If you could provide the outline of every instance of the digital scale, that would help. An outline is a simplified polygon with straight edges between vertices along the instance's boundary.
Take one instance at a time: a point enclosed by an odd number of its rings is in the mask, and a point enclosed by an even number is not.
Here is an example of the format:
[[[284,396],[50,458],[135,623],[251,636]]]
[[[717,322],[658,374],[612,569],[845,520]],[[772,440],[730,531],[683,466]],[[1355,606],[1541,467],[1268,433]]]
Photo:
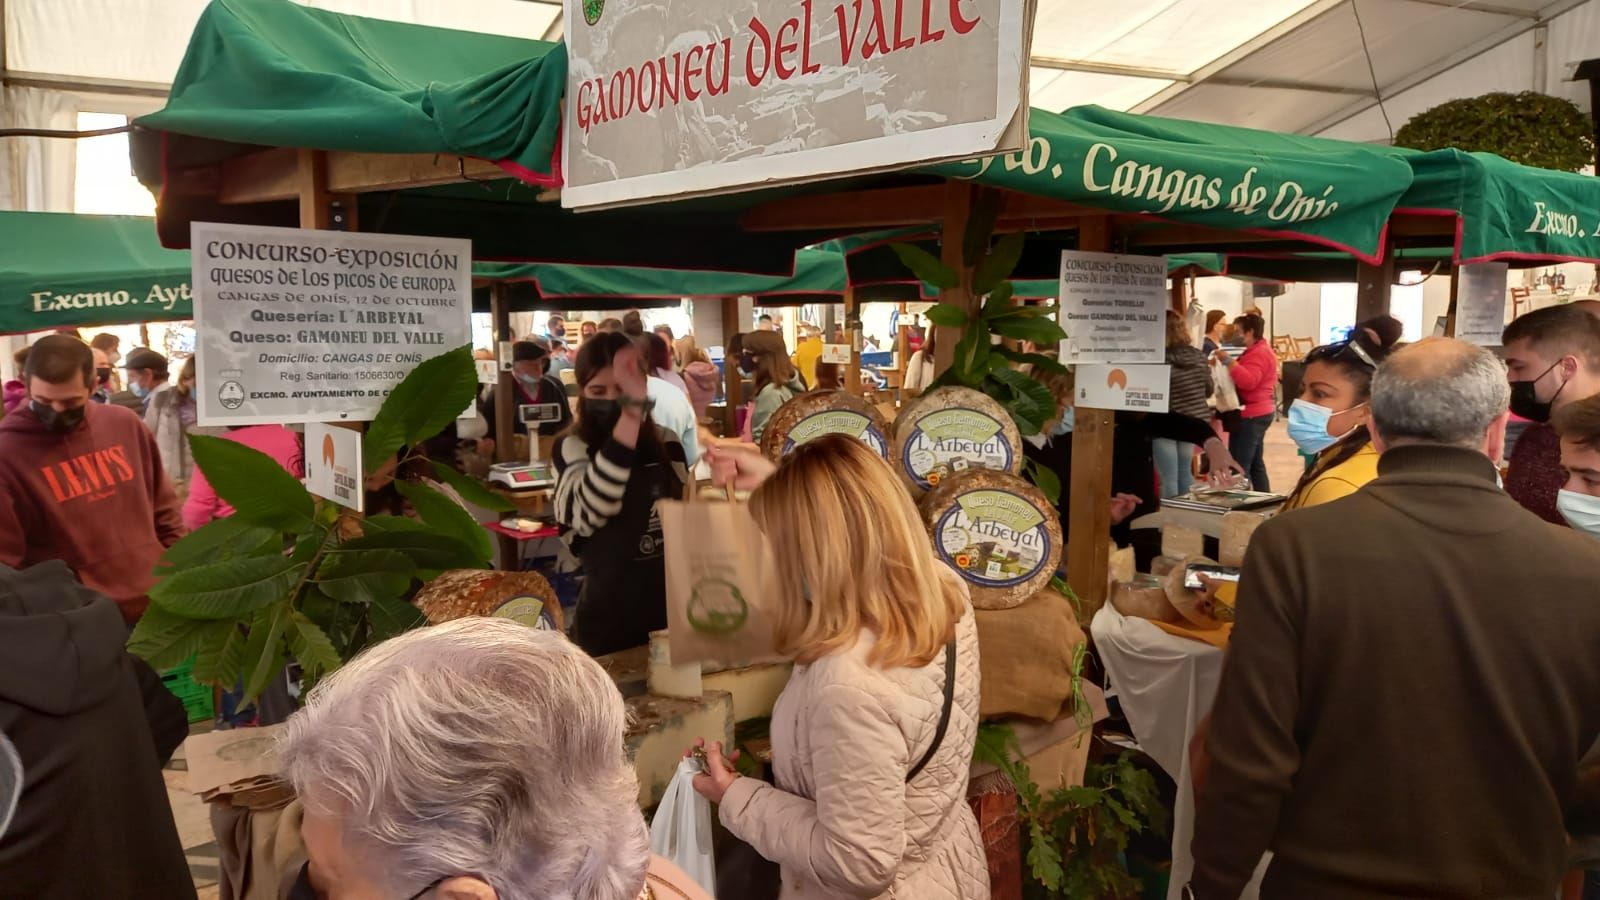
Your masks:
[[[547,462],[540,461],[529,463],[498,463],[491,467],[488,481],[492,484],[497,484],[515,491],[532,490],[552,487],[554,483],[554,475],[552,465]]]

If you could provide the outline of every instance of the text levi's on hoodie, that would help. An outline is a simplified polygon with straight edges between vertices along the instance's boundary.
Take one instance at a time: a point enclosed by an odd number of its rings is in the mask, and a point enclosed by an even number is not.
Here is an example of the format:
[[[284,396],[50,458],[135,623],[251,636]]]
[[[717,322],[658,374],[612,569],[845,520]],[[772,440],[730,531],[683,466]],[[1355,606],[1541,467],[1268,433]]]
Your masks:
[[[128,622],[138,618],[149,601],[146,595],[154,580],[152,572],[162,552],[182,535],[181,515],[171,483],[162,469],[153,437],[136,414],[119,407],[90,403],[83,424],[64,434],[47,429],[27,406],[0,421],[0,533],[0,563],[21,569],[52,558],[65,561],[86,585],[116,601]]]

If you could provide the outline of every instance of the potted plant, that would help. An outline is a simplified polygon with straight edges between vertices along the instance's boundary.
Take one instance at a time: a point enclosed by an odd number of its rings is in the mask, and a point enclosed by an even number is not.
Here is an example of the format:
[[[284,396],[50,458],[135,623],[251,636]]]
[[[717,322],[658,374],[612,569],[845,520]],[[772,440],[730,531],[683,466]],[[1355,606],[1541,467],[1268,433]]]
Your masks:
[[[422,616],[408,600],[419,584],[448,569],[488,567],[493,552],[487,531],[456,501],[421,481],[399,481],[396,485],[418,516],[355,516],[334,503],[317,498],[270,457],[235,442],[195,434],[189,438],[195,459],[220,497],[235,509],[234,515],[199,528],[170,547],[159,564],[149,607],[130,636],[129,649],[160,670],[194,659],[192,675],[198,682],[230,688],[243,683],[245,703],[253,700],[293,659],[311,681],[333,670],[371,644],[422,624]],[[469,348],[463,347],[423,362],[392,390],[364,434],[362,469],[369,476],[400,453],[402,465],[419,455],[415,447],[447,426],[474,400],[479,384]],[[471,503],[502,511],[510,505],[477,482],[443,464],[434,463],[434,475]]]
[[[1591,121],[1571,101],[1531,91],[1514,94],[1499,91],[1472,98],[1448,101],[1416,115],[1395,133],[1394,145],[1425,151],[1453,148],[1465,151],[1493,153],[1520,164],[1565,171],[1578,171],[1596,162]]]

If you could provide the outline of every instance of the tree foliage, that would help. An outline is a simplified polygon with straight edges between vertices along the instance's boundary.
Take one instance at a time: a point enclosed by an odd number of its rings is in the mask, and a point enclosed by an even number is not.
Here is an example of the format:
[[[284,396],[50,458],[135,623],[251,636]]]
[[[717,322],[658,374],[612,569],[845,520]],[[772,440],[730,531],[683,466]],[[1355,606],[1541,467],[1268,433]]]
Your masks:
[[[1518,93],[1495,92],[1472,98],[1448,101],[1416,115],[1395,133],[1395,145],[1425,151],[1453,148],[1465,151],[1492,153],[1521,164],[1564,171],[1577,171],[1596,162],[1592,122],[1571,101],[1531,91]]]

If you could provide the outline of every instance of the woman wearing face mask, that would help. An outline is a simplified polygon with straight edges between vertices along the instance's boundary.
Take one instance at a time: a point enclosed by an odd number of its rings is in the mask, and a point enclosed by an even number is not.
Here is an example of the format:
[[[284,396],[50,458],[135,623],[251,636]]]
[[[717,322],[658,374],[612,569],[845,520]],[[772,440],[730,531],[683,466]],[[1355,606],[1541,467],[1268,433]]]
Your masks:
[[[194,391],[195,383],[195,359],[192,355],[183,362],[176,387],[150,394],[148,406],[144,413],[145,422],[155,436],[163,464],[180,499],[187,495],[187,487],[193,475],[194,462],[190,453],[188,436],[197,424],[197,404]]]
[[[1295,509],[1322,504],[1351,494],[1378,477],[1379,452],[1372,445],[1367,424],[1371,382],[1375,370],[1392,351],[1400,333],[1391,326],[1390,317],[1382,317],[1356,326],[1348,340],[1318,347],[1307,356],[1300,397],[1292,403],[1288,417],[1288,434],[1303,452],[1317,457],[1291,494],[1284,508]]]
[[[1565,406],[1556,416],[1553,423],[1560,438],[1561,462],[1568,479],[1558,493],[1556,504],[1558,511],[1572,528],[1600,540],[1600,395]]]
[[[774,331],[755,331],[743,335],[740,347],[740,369],[753,375],[754,400],[748,423],[749,439],[758,444],[761,440],[767,420],[789,400],[805,391],[805,387],[790,359],[781,334]]]
[[[660,521],[655,514],[656,500],[680,498],[689,478],[684,447],[674,432],[656,425],[650,415],[645,361],[631,339],[622,333],[602,332],[581,347],[575,366],[581,399],[573,429],[557,444],[553,459],[558,473],[555,495],[556,518],[566,529],[565,538],[587,573],[572,632],[573,639],[593,656],[644,645],[650,632],[666,626],[664,562]]]

